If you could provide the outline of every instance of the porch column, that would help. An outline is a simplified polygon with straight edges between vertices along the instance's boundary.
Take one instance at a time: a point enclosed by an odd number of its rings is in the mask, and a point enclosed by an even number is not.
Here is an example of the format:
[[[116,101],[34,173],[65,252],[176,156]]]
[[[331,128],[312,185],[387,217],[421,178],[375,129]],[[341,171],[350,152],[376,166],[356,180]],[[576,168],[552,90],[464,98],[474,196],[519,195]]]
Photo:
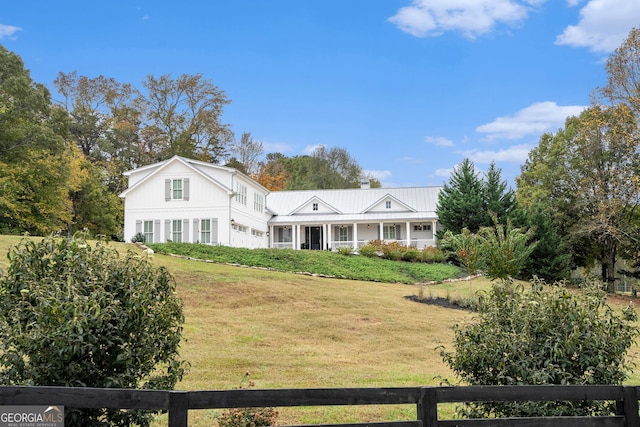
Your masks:
[[[433,219],[431,229],[432,229],[432,233],[433,237],[434,245],[437,245],[437,241],[436,232],[437,221]]]
[[[357,250],[359,246],[358,243],[358,225],[359,224],[355,223],[353,225],[353,237],[352,235],[353,241],[353,249],[356,250]]]
[[[268,248],[272,248],[273,246],[273,225],[269,225],[267,231],[268,235],[267,236],[268,244]]]
[[[299,241],[300,241],[299,230],[299,224],[295,224],[294,226],[293,224],[293,239],[292,237],[293,245],[293,249],[296,250],[300,250],[300,246]]]
[[[410,229],[411,231],[410,225],[410,221],[407,221],[406,224],[406,244],[405,246],[409,247],[411,243],[410,234]]]
[[[383,235],[384,224],[385,223],[381,222],[379,224],[379,240],[382,241],[384,240],[384,233]]]
[[[331,224],[323,224],[323,234],[325,235],[323,240],[323,249],[327,249],[331,250],[332,248],[331,228],[332,228]]]

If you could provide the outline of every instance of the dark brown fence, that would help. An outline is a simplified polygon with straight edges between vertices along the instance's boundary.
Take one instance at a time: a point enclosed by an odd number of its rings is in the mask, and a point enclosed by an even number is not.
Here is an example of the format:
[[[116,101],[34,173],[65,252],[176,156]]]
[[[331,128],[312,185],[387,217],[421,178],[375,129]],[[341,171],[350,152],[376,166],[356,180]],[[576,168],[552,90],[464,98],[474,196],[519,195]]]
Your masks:
[[[240,390],[210,391],[172,391],[47,387],[23,387],[5,386],[0,388],[0,405],[62,405],[75,408],[109,408],[158,410],[169,411],[169,427],[186,427],[188,423],[188,411],[202,409],[252,407],[289,407],[406,404],[416,405],[416,419],[408,421],[390,421],[371,423],[347,424],[353,427],[375,426],[380,427],[425,427],[448,426],[474,427],[497,426],[577,426],[609,427],[615,426],[640,427],[640,420],[638,412],[638,387],[632,386],[489,386],[380,388]],[[616,401],[616,414],[609,416],[587,417],[553,417],[465,420],[438,420],[438,404],[453,402],[507,402],[512,401]]]

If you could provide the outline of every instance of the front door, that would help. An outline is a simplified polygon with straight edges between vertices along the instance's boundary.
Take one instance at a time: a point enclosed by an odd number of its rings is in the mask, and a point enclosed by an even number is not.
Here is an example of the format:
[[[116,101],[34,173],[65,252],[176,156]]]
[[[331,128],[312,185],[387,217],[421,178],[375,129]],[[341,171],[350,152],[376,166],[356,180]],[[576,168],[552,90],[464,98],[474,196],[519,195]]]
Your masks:
[[[314,250],[322,250],[322,227],[317,227],[307,227],[307,235],[308,239],[307,241],[309,245],[309,249]]]

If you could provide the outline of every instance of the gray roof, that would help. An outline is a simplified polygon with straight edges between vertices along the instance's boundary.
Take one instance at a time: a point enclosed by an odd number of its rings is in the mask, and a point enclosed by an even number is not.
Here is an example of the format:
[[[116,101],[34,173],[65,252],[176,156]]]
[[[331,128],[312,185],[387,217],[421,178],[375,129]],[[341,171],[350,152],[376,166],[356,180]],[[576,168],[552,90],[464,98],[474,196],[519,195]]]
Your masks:
[[[435,212],[439,193],[443,187],[408,187],[404,188],[370,188],[327,190],[308,190],[271,192],[267,197],[267,208],[274,215],[269,222],[273,224],[291,222],[309,222],[345,221],[364,222],[372,220],[409,220],[438,219]],[[311,201],[318,200],[331,207],[337,213],[296,214],[297,210]],[[384,212],[373,212],[367,211],[381,201],[390,198],[405,208],[398,211]]]

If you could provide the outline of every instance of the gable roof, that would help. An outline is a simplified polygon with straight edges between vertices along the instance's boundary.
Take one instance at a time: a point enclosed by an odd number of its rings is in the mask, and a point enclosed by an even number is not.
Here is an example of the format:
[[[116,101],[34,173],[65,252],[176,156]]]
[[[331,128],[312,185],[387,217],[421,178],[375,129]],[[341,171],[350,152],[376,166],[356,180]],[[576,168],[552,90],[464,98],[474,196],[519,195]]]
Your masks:
[[[326,207],[330,210],[337,214],[338,214],[342,213],[340,211],[317,196],[313,196],[313,197],[302,204],[296,208],[296,209],[289,213],[289,215],[293,215],[296,214],[306,207],[313,203],[318,203]]]
[[[149,165],[136,169],[124,172],[122,175],[129,176],[143,172],[148,172],[145,176],[123,191],[119,196],[123,199],[129,193],[135,189],[140,187],[145,182],[155,175],[168,168],[173,163],[178,162],[192,170],[214,184],[220,187],[230,195],[233,194],[233,190],[218,181],[203,171],[203,167],[210,167],[224,170],[230,173],[241,173],[235,169],[185,158],[180,156],[174,156],[164,161]]]
[[[340,219],[346,221],[359,221],[392,219],[417,219],[437,219],[435,212],[439,193],[442,187],[408,187],[406,188],[378,188],[326,190],[308,190],[271,192],[267,197],[267,205],[270,212],[274,215],[269,222],[274,224],[288,222],[306,222],[335,221],[337,218],[336,214],[295,214],[304,204],[314,197],[335,209],[339,214]],[[406,207],[407,211],[370,211],[374,206],[387,199],[394,200],[402,206]]]
[[[392,195],[388,193],[387,194],[363,210],[362,213],[366,213],[372,211],[375,207],[380,205],[383,202],[389,201],[393,201],[404,208],[406,211],[410,211],[415,212],[416,210]],[[397,208],[392,211],[397,212]]]

